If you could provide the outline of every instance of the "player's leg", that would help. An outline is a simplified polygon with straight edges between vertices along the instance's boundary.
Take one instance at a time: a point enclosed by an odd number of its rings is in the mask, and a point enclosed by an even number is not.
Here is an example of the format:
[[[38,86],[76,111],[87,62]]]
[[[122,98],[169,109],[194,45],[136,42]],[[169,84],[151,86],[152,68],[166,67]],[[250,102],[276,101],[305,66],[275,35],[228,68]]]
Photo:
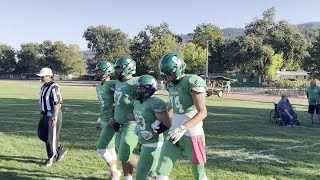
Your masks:
[[[106,161],[110,168],[112,174],[112,178],[115,179],[119,179],[121,175],[120,171],[117,168],[117,161],[116,163],[117,157],[115,149],[115,132],[113,128],[109,128],[106,124],[102,124],[102,129],[100,133],[99,139],[97,145],[97,151],[102,158],[102,159]]]
[[[160,155],[161,149],[161,147],[149,147],[142,145],[138,164],[136,170],[136,179],[143,180],[149,179],[148,178],[148,176],[155,177],[156,175],[156,168],[158,164],[158,160]]]
[[[207,178],[205,170],[206,157],[205,144],[205,139],[204,135],[199,135],[201,136],[192,136],[194,137],[183,136],[180,141],[183,146],[184,152],[185,153],[192,164],[192,168],[194,177],[194,179],[199,180],[207,180]]]
[[[168,180],[173,167],[176,161],[180,158],[182,153],[182,149],[180,147],[180,142],[178,142],[175,144],[174,144],[169,140],[165,140],[164,144],[162,148],[159,160],[156,171],[157,175],[157,180]]]
[[[138,138],[134,131],[136,124],[135,122],[129,122],[129,123],[123,126],[119,131],[121,134],[119,148],[118,154],[119,152],[119,158],[122,163],[125,179],[132,179],[133,170],[137,165],[138,161],[138,157],[132,153],[138,143]]]

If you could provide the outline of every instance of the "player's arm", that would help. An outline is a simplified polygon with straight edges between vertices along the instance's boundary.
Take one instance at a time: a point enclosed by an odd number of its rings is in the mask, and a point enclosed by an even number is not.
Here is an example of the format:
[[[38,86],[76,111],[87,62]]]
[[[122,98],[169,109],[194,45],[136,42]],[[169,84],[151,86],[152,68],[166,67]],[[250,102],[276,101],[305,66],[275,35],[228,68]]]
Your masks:
[[[159,102],[154,105],[153,110],[155,115],[157,119],[151,126],[154,132],[158,133],[156,134],[160,134],[162,133],[171,127],[171,117],[170,117],[167,105],[164,101],[160,100]]]
[[[171,119],[169,115],[168,111],[165,111],[161,112],[155,112],[155,115],[157,119],[158,120],[165,126],[168,128],[172,127],[171,126]]]
[[[189,129],[193,127],[202,121],[207,117],[207,111],[205,101],[205,92],[197,92],[193,90],[192,89],[191,95],[194,103],[197,110],[198,111],[196,115],[183,125],[187,129]]]
[[[170,119],[172,118],[173,114],[173,109],[170,105],[170,107],[168,107],[168,112]],[[170,122],[171,122],[171,121],[170,120]]]

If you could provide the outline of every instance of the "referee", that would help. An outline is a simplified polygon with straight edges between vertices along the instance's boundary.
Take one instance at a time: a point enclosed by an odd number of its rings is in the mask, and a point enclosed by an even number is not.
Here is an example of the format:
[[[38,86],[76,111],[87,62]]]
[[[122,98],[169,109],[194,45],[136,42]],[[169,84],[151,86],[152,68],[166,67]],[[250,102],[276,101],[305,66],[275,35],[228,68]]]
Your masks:
[[[36,75],[40,77],[43,84],[41,88],[40,98],[41,112],[42,116],[39,123],[38,128],[38,136],[42,141],[46,143],[46,149],[48,158],[45,162],[44,166],[48,167],[53,165],[61,160],[68,151],[64,148],[63,148],[61,144],[59,146],[59,139],[62,120],[62,115],[61,108],[62,98],[60,89],[58,85],[54,81],[52,70],[49,68],[42,68],[40,73]]]

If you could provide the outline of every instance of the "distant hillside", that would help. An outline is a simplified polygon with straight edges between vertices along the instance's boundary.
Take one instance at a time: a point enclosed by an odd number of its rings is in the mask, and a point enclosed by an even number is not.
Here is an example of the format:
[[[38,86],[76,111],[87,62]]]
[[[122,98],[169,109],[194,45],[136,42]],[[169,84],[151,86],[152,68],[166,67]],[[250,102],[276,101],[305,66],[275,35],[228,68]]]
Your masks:
[[[232,39],[237,37],[245,35],[244,34],[244,29],[242,28],[224,28],[223,30],[222,28],[223,35],[225,39]]]
[[[300,29],[307,30],[313,29],[312,30],[316,29],[320,29],[320,22],[309,22],[307,23],[299,24],[295,25]]]
[[[317,36],[318,32],[319,29],[320,31],[320,22],[307,22],[309,23],[298,24],[296,25],[306,37],[309,41],[313,41],[316,36]],[[237,37],[245,35],[244,34],[244,28],[225,28],[220,30],[223,32],[223,38],[226,39],[233,39]],[[193,35],[193,33],[187,33],[189,34],[181,35],[179,36],[182,38],[182,42],[186,43],[192,41]]]

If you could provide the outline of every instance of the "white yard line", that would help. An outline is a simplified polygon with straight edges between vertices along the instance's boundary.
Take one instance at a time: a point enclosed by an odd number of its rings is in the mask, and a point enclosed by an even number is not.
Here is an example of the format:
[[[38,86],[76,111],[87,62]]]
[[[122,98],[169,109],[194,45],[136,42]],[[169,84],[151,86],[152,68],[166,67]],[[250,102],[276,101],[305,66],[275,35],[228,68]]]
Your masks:
[[[295,146],[288,147],[275,149],[261,150],[257,152],[259,153],[270,152],[274,151],[287,150],[297,149],[302,148],[306,148],[313,147],[319,145],[320,145],[320,142],[318,142],[316,143],[307,145]]]

